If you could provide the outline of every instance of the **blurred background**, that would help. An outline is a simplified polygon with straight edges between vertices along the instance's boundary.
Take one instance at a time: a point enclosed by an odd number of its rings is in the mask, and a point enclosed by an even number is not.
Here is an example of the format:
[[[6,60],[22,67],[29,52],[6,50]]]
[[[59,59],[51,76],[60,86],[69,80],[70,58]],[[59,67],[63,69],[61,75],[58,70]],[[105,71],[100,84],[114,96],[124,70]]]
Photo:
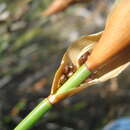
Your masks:
[[[98,32],[103,30],[107,14],[108,14],[111,9],[114,0],[94,0],[88,4],[79,4],[70,8],[65,11],[49,17],[43,17],[41,14],[53,0],[0,0],[0,130],[11,130],[45,97],[49,94],[54,74],[58,66],[65,51],[70,44],[81,36]],[[40,120],[32,130],[98,130],[100,129],[109,122],[118,118],[130,116],[130,66],[118,77],[110,80],[102,84],[99,84],[88,89],[76,95],[71,97],[56,105],[54,107],[46,116]]]

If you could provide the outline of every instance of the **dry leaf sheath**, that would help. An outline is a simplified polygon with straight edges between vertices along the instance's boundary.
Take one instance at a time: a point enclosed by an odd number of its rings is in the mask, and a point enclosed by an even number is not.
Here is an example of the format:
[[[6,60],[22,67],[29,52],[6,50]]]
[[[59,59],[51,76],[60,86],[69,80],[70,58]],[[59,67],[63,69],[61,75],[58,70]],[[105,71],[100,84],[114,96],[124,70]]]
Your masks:
[[[88,67],[92,70],[97,69],[97,67],[101,67],[101,65],[103,66],[105,62],[109,60],[114,55],[115,55],[123,49],[129,46],[130,46],[130,0],[120,0],[113,9],[109,16],[107,20],[106,26],[102,36],[98,43],[95,47],[92,53],[88,59],[87,62]]]
[[[71,45],[66,52],[63,57],[61,64],[56,73],[54,78],[50,95],[45,99],[14,129],[17,130],[27,130],[31,128],[48,110],[52,108],[53,104],[54,104],[65,98],[74,94],[84,89],[85,88],[97,83],[105,81],[118,75],[129,65],[130,57],[130,19],[129,15],[130,9],[130,1],[128,0],[121,0],[115,7],[108,18],[106,27],[104,32],[82,37]],[[85,79],[89,77],[89,81]],[[86,59],[87,61],[87,66],[86,63]],[[125,18],[125,23],[124,21]],[[90,72],[92,71],[93,73]]]

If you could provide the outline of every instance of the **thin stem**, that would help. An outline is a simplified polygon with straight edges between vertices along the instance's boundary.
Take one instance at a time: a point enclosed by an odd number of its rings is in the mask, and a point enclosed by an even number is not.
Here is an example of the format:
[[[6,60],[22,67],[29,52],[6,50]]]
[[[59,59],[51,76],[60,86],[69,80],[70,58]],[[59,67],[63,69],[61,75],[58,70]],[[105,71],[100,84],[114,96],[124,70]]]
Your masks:
[[[33,124],[34,126],[35,124],[43,115],[47,113],[50,108],[52,108],[52,106],[48,100],[49,99],[45,99],[29,114],[17,127],[13,130],[30,130],[28,129],[32,128]],[[57,96],[64,93],[68,92],[74,88],[78,87],[91,73],[87,68],[86,65],[82,65],[73,75],[72,77],[65,82],[65,84],[60,87],[57,91],[55,95],[56,96]]]
[[[38,120],[52,108],[52,106],[47,99],[44,99],[30,114],[23,120],[18,125],[14,130],[28,130],[34,126],[32,125],[35,125]]]
[[[57,95],[70,91],[70,90],[79,86],[91,73],[87,68],[86,64],[83,65],[75,72],[71,78],[70,78],[57,90],[56,95]]]

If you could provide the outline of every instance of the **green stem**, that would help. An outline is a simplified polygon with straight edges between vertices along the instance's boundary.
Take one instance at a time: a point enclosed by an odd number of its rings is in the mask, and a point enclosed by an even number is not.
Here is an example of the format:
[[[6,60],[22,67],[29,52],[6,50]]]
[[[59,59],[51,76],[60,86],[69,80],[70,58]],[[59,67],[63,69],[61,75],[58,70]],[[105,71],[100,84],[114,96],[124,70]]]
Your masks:
[[[30,130],[28,129],[32,128],[33,124],[34,126],[36,122],[46,113],[47,113],[50,108],[52,108],[52,106],[48,100],[49,99],[45,99],[24,119],[14,130]],[[66,81],[57,91],[55,95],[57,96],[58,95],[62,94],[66,92],[69,92],[70,90],[79,86],[91,73],[87,68],[86,65],[82,65],[73,75],[73,76]]]
[[[49,111],[48,110],[52,108],[52,106],[47,99],[44,99],[30,114],[23,120],[22,120],[14,130],[28,130],[34,126],[32,125],[35,125],[38,120],[45,114]]]
[[[70,91],[70,90],[79,86],[91,73],[87,68],[87,67],[85,64],[83,65],[74,73],[72,77],[67,80],[67,82],[66,82],[57,90],[56,95],[57,95]]]

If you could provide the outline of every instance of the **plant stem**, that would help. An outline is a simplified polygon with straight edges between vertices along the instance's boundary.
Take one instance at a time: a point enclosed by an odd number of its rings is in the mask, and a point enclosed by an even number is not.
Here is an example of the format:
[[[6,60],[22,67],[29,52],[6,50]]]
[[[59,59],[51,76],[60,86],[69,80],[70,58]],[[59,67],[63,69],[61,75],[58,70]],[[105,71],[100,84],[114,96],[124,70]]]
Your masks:
[[[33,127],[34,123],[35,125],[36,123],[42,116],[48,112],[48,110],[52,108],[52,106],[47,99],[44,99],[30,114],[23,120],[18,125],[14,130],[28,130]]]
[[[30,130],[28,129],[32,128],[33,124],[34,126],[35,124],[43,115],[47,113],[50,108],[52,108],[52,106],[50,102],[49,103],[48,99],[44,99],[29,115],[13,130]],[[56,96],[57,96],[64,93],[68,92],[74,88],[78,87],[91,73],[87,68],[87,66],[86,65],[82,65],[73,75],[73,76],[66,81],[57,91],[55,95]]]
[[[87,68],[87,67],[85,64],[83,65],[75,72],[71,78],[70,78],[57,90],[56,95],[57,95],[70,91],[70,90],[79,86],[91,73]]]

